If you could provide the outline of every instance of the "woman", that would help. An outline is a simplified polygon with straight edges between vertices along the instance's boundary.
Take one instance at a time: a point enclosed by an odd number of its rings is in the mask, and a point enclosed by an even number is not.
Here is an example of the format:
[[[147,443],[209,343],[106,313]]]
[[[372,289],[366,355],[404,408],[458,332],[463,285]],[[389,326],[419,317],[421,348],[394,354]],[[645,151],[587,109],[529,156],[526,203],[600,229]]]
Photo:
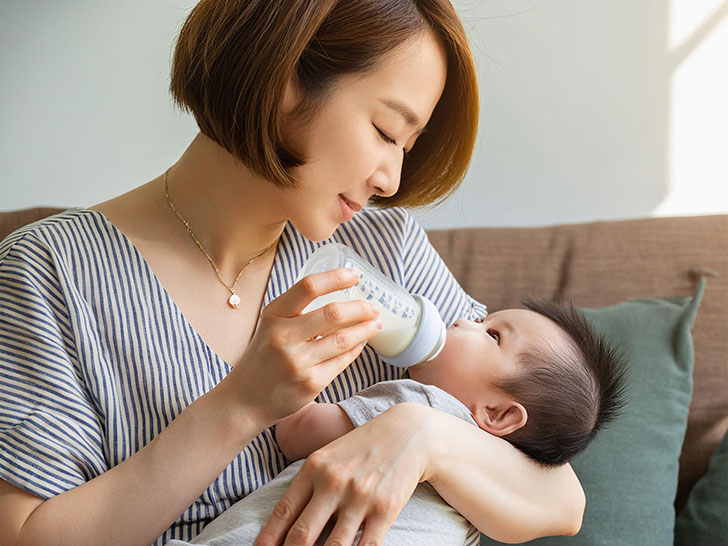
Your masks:
[[[171,538],[188,539],[235,501],[266,482],[285,466],[271,426],[315,398],[336,401],[380,380],[400,377],[363,344],[379,330],[375,311],[362,303],[337,304],[302,316],[301,311],[318,295],[355,284],[357,278],[343,269],[293,282],[305,258],[324,240],[347,243],[409,289],[432,298],[446,320],[483,315],[483,307],[464,294],[425,239],[423,232],[399,206],[425,205],[445,198],[461,181],[473,148],[477,118],[477,82],[462,26],[447,0],[201,1],[190,14],[180,34],[173,61],[171,89],[176,102],[193,113],[201,131],[178,161],[158,178],[122,196],[87,209],[74,209],[14,233],[0,246],[0,294],[7,307],[0,317],[0,355],[3,364],[2,481],[3,544],[162,544]],[[536,467],[505,442],[425,406],[400,404],[312,455],[277,508],[256,544],[311,544],[333,514],[338,518],[326,544],[348,544],[363,523],[362,544],[379,544],[418,482],[428,480],[443,498],[481,530],[500,540],[520,541],[547,534],[574,534],[580,527],[584,495],[570,466],[549,470]],[[359,210],[370,200],[383,210]]]

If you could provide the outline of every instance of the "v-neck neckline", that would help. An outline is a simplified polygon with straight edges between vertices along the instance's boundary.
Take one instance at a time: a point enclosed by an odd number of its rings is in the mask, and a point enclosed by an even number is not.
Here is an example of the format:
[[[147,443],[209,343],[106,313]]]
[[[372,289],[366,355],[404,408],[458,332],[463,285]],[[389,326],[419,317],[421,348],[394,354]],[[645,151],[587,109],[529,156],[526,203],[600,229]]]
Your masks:
[[[103,213],[92,209],[80,208],[72,208],[66,212],[72,212],[76,211],[90,214],[101,219],[106,226],[117,234],[134,253],[136,257],[143,266],[149,278],[153,279],[159,291],[164,294],[166,299],[188,329],[203,347],[230,371],[233,367],[215,351],[207,343],[201,335],[191,324],[154,271],[151,266],[135,243]],[[276,248],[273,264],[267,282],[263,302],[261,306],[253,333],[253,336],[257,330],[263,310],[275,297],[272,279],[280,277],[280,271],[284,242],[291,238],[283,235],[290,235],[289,231],[294,228],[287,221]],[[281,284],[281,293],[286,291],[289,287]],[[283,278],[288,278],[284,274]]]

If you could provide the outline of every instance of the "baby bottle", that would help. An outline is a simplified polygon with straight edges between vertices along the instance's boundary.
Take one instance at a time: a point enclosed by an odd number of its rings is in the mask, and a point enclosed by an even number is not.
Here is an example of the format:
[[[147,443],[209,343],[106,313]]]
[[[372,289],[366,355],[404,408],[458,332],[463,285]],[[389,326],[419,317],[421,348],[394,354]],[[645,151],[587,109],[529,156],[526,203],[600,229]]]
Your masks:
[[[439,354],[445,344],[446,328],[435,305],[428,299],[418,295],[411,295],[402,287],[388,278],[345,245],[333,243],[321,247],[314,252],[303,266],[298,278],[338,268],[346,268],[358,271],[361,277],[355,286],[321,296],[310,303],[303,311],[308,312],[319,308],[329,303],[362,300],[370,302],[379,307],[382,330],[367,342],[388,364],[400,367],[408,367],[430,360]]]

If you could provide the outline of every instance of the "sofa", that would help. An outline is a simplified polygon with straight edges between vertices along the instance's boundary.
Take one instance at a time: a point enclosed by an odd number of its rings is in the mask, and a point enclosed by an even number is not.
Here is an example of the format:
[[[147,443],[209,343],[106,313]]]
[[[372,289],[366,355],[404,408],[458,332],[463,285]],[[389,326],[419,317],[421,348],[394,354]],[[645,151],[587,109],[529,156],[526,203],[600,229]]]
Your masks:
[[[687,415],[687,425],[679,461],[679,476],[674,503],[676,514],[682,509],[693,486],[705,473],[712,455],[728,427],[728,215],[654,218],[521,228],[475,228],[428,231],[430,240],[461,284],[474,298],[487,304],[490,311],[519,306],[524,297],[545,298],[567,298],[580,307],[599,308],[635,298],[687,296],[693,293],[700,278],[706,278],[705,291],[693,326],[694,360],[692,396]],[[18,227],[59,211],[55,208],[35,208],[0,213],[0,239]]]

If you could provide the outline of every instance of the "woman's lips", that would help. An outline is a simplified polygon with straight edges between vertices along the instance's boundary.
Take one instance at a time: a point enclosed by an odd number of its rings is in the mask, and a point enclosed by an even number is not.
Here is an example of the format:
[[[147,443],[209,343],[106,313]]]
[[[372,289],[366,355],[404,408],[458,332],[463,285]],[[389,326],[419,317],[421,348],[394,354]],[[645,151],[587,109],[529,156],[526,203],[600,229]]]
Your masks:
[[[349,202],[339,193],[339,202],[341,211],[344,218],[344,221],[348,221],[352,219],[355,213],[353,206],[349,204]]]
[[[341,196],[350,208],[351,208],[356,212],[360,211],[363,207],[356,202],[350,200],[343,195],[341,195]]]

